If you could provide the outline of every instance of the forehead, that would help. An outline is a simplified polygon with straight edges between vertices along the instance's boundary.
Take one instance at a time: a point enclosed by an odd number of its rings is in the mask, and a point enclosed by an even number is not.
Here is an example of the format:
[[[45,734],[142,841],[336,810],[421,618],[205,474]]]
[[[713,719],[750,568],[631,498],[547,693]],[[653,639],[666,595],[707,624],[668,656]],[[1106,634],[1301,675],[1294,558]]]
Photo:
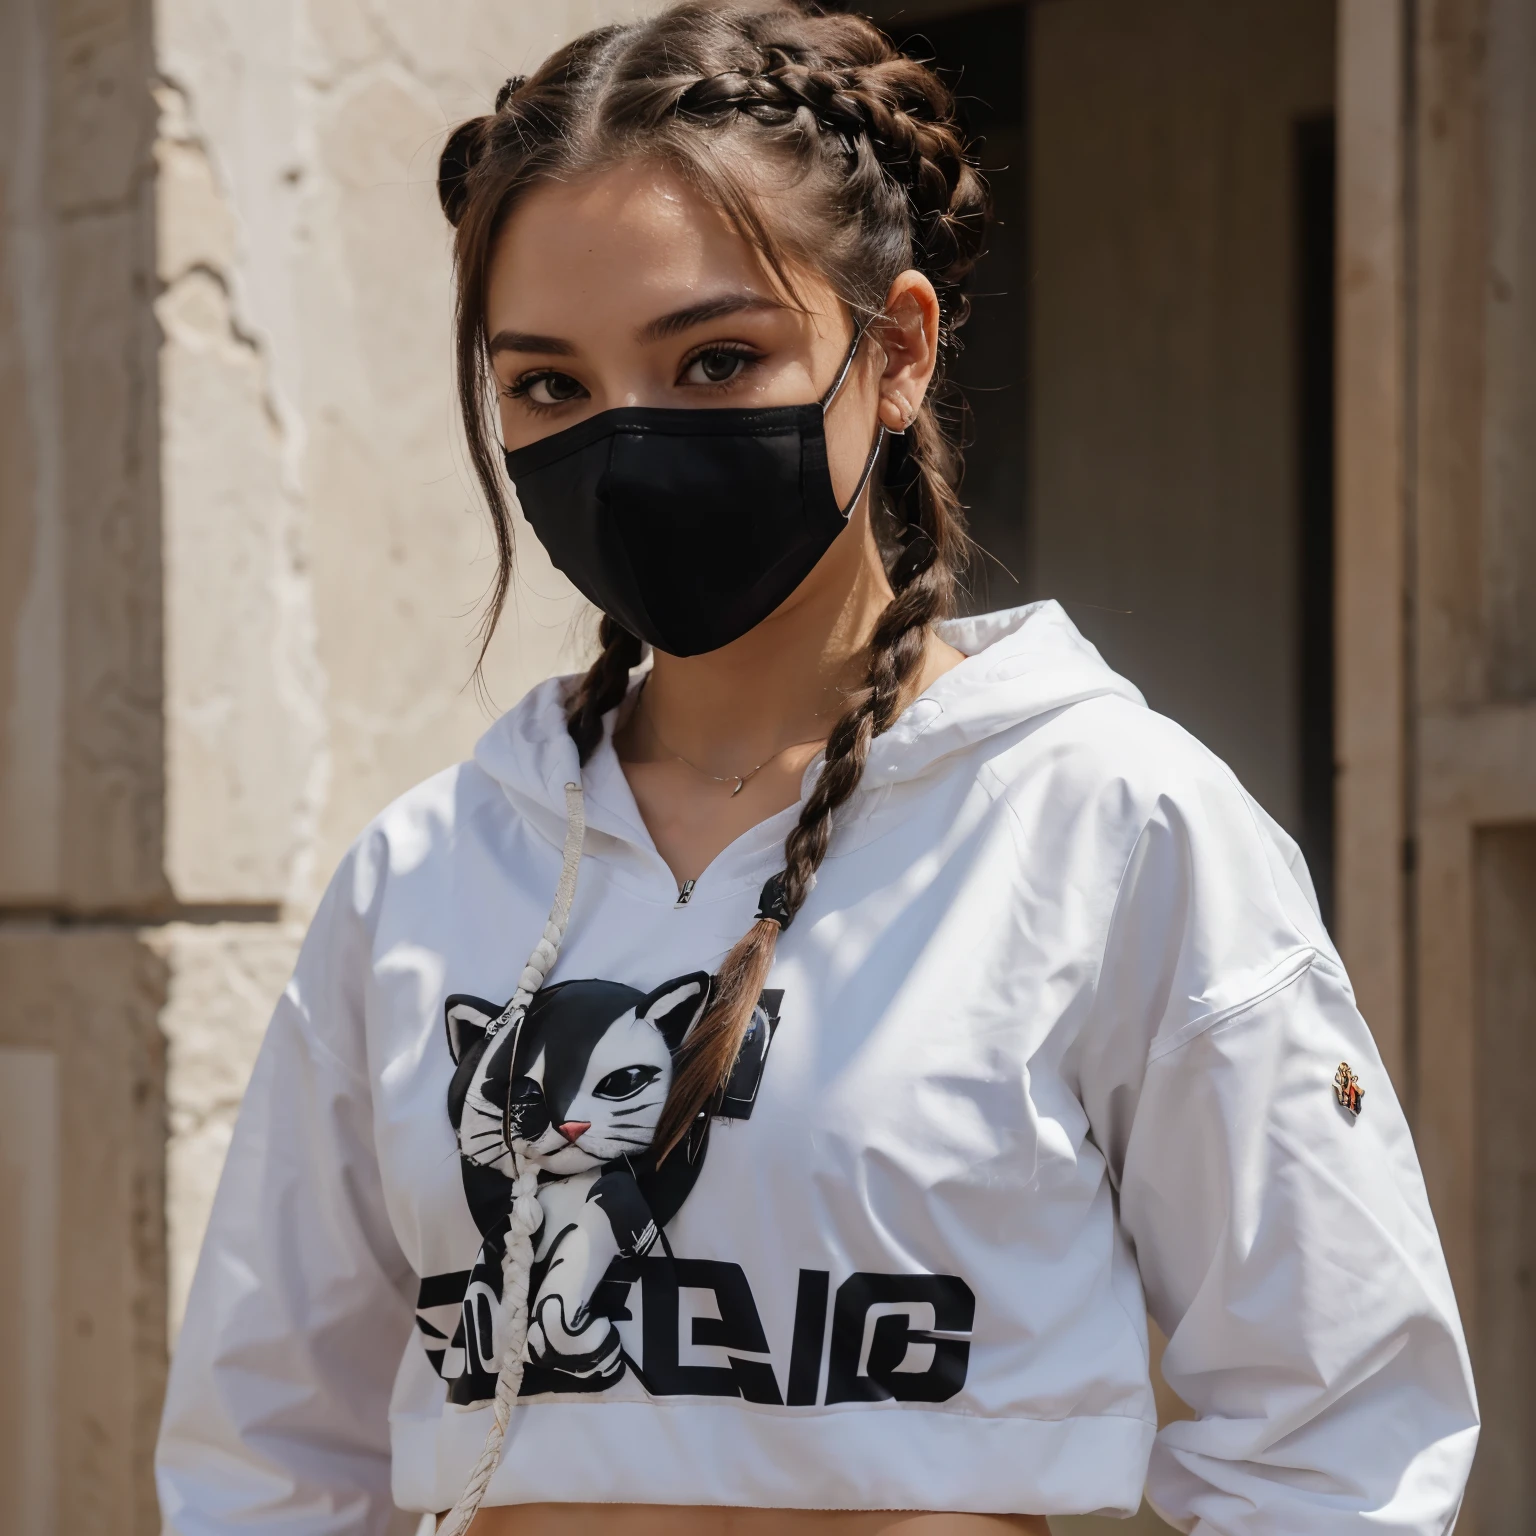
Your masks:
[[[587,314],[599,325],[620,318],[628,330],[637,316],[664,312],[677,297],[723,281],[769,290],[759,260],[722,214],[667,168],[634,161],[569,182],[544,182],[525,195],[502,231],[493,254],[487,301],[488,330],[510,329],[568,334],[575,319]]]
[[[563,337],[580,343],[630,334],[638,324],[696,301],[702,293],[731,289],[765,297],[783,297],[769,269],[723,213],[667,166],[635,160],[565,182],[546,181],[529,190],[510,216],[493,249],[487,289],[487,332],[509,330]],[[796,288],[811,284],[802,296],[815,305],[818,280],[796,274]]]

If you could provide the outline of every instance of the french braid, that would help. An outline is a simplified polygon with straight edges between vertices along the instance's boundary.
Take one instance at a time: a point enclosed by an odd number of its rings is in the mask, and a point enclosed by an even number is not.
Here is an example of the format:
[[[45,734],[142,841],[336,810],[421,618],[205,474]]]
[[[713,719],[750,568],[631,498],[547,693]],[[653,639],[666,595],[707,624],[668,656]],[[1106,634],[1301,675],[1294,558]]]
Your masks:
[[[510,519],[486,420],[490,378],[483,324],[486,271],[494,239],[523,191],[544,177],[570,176],[641,157],[659,158],[686,176],[723,209],[791,292],[796,269],[816,271],[831,283],[854,316],[874,320],[896,275],[914,266],[931,280],[941,305],[939,365],[933,388],[886,467],[882,510],[895,532],[888,570],[894,595],[870,638],[866,678],[829,734],[822,769],[785,846],[785,867],[764,889],[757,918],[720,967],[708,1013],[689,1035],[658,1130],[655,1147],[663,1157],[721,1094],[773,961],[777,940],[803,906],[833,837],[836,817],[859,787],[873,739],[894,723],[920,670],[929,627],[949,612],[967,546],[957,491],[960,455],[939,414],[944,371],[968,312],[965,286],[981,250],[988,208],[984,183],[967,156],[948,89],[930,69],[898,52],[874,25],[857,16],[812,14],[796,4],[724,5],[691,0],[646,21],[587,34],[556,54],[533,77],[507,83],[492,115],[462,126],[451,138],[440,167],[440,198],[457,231],[459,384],[471,456],[498,526],[498,548],[510,552]],[[605,618],[600,656],[570,694],[567,724],[583,762],[601,740],[603,716],[622,700],[640,643]],[[776,224],[751,172],[766,161],[795,172],[796,217]],[[493,625],[507,584],[501,581],[490,621]]]
[[[599,655],[578,683],[567,703],[567,729],[578,749],[579,760],[584,764],[603,738],[603,717],[623,701],[627,690],[630,673],[642,660],[642,643],[608,615],[603,615],[599,628]]]

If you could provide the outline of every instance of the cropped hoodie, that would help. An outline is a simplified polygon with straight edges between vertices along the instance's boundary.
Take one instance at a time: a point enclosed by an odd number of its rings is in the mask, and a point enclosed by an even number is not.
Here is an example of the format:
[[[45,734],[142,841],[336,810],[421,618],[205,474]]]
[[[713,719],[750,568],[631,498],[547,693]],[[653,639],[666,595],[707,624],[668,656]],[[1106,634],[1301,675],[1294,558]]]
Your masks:
[[[1478,1432],[1466,1347],[1409,1132],[1293,844],[1218,760],[1107,668],[1053,603],[946,625],[964,657],[877,739],[808,900],[787,932],[720,1111],[658,1168],[644,1145],[671,1062],[780,858],[793,807],[737,838],[683,895],[645,830],[608,736],[583,768],[565,730],[560,680],[543,683],[489,729],[473,756],[393,803],[358,839],[328,888],[269,1029],[233,1138],[172,1367],[157,1466],[167,1529],[182,1536],[380,1532],[455,1502],[485,1441],[499,1351],[513,1134],[542,1149],[524,1377],[486,1500],[1038,1513],[1129,1512],[1146,1496],[1177,1529],[1211,1534],[1446,1533],[1455,1515]],[[564,940],[513,1039],[503,1027],[560,880],[572,806],[587,823]],[[1195,1416],[1158,1426],[1149,1378],[1148,1313],[1168,1337],[1162,1372]]]

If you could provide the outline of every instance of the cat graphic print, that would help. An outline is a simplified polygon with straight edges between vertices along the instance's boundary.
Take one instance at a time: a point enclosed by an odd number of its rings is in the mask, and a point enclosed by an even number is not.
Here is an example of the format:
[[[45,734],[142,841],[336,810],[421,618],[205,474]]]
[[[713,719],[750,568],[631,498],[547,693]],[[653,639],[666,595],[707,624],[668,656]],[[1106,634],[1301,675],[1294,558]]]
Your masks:
[[[546,987],[535,996],[520,1024],[501,1028],[502,1007],[475,997],[453,994],[445,1002],[445,1022],[454,1066],[447,1106],[457,1136],[464,1190],[483,1243],[468,1275],[433,1277],[423,1282],[418,1319],[433,1364],[447,1382],[449,1401],[464,1406],[485,1401],[495,1392],[496,1339],[514,1151],[537,1171],[543,1222],[535,1238],[523,1395],[602,1391],[623,1376],[627,1365],[612,1316],[622,1308],[623,1286],[603,1286],[614,1261],[645,1258],[694,1185],[707,1147],[709,1118],[703,1115],[680,1147],[658,1169],[650,1149],[681,1044],[707,1007],[710,977],[700,971],[665,982],[648,994],[609,980],[575,980]],[[778,993],[765,995],[728,1092],[748,1113],[776,1018]]]

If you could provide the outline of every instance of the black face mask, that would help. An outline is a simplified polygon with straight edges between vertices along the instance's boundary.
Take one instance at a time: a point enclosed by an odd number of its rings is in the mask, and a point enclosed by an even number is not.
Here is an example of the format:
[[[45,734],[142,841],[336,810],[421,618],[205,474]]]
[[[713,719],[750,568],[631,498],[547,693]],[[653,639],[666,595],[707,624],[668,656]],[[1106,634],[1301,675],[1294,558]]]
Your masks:
[[[878,429],[857,488],[845,508],[836,502],[827,462],[823,417],[845,380],[864,332],[860,328],[831,388],[814,404],[756,409],[612,409],[504,456],[522,509],[553,562],[592,603],[626,629],[665,653],[689,657],[725,646],[758,625],[800,585],[843,529],[872,472],[885,431]]]

